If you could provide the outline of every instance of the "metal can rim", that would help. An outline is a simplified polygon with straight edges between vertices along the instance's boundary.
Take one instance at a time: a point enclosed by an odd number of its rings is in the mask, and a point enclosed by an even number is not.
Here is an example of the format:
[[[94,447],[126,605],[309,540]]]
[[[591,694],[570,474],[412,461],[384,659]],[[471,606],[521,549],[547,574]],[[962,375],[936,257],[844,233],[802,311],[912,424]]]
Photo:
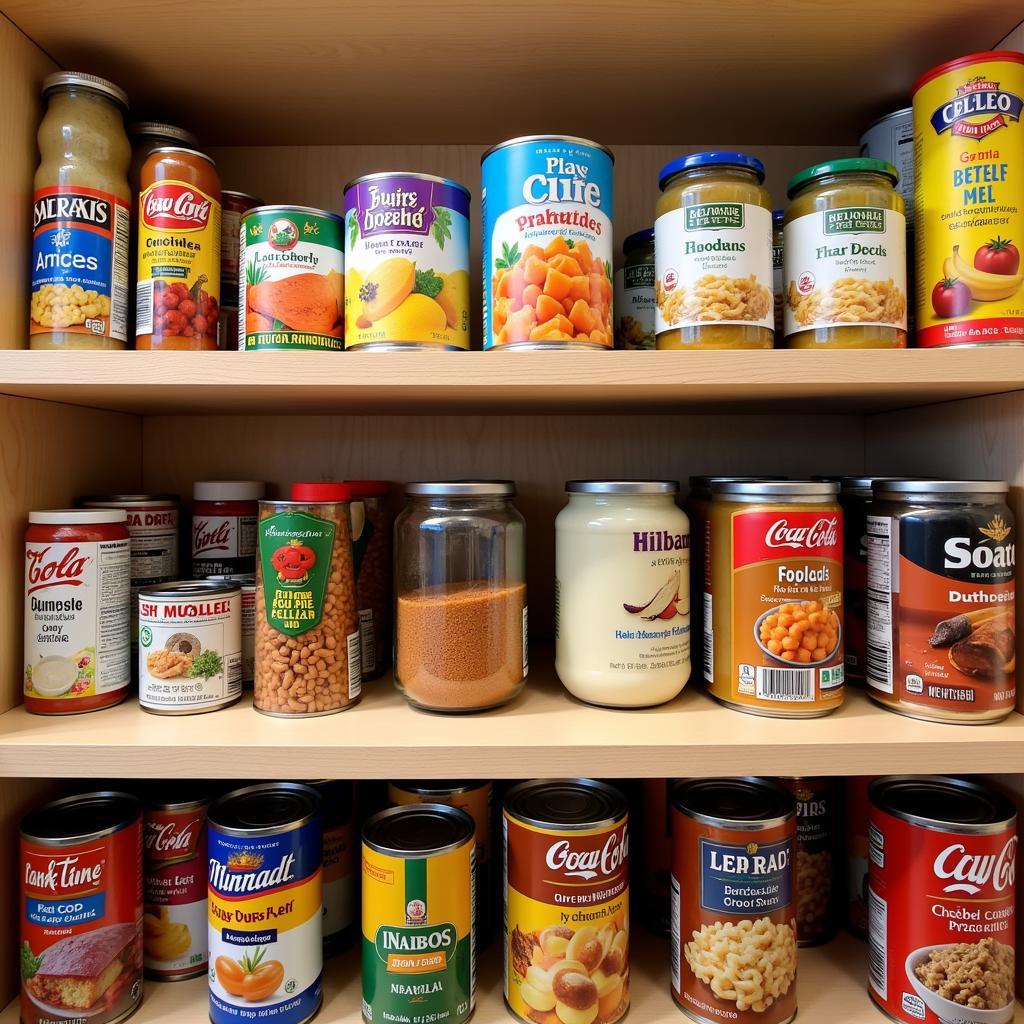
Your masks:
[[[680,490],[679,481],[669,480],[568,480],[565,484],[565,491],[570,494],[599,494],[622,495],[660,495],[669,496],[678,494]]]
[[[879,116],[872,121],[862,130],[859,136],[859,141],[862,146],[866,136],[875,128],[889,121],[902,117],[908,118],[912,123],[913,113],[913,108],[909,105]]]
[[[138,588],[139,597],[165,598],[182,597],[190,597],[200,595],[208,595],[229,596],[240,595],[241,591],[240,585],[208,579],[199,580],[181,580],[150,584]]]
[[[319,792],[304,783],[288,782],[264,782],[230,791],[219,798],[211,805],[208,814],[208,821],[216,829],[224,834],[242,838],[257,838],[285,834],[299,829],[317,818],[320,813],[322,801]],[[293,794],[297,799],[304,798],[310,803],[310,808],[300,816],[277,824],[254,828],[248,828],[226,824],[216,820],[216,812],[224,813],[224,809],[229,807],[233,801],[261,792],[269,794],[282,791]]]
[[[883,481],[878,488],[872,487],[873,494],[890,494],[905,498],[914,494],[960,494],[964,495],[981,494],[993,494],[1004,495],[1008,493],[1010,487],[1006,481],[960,480],[929,480],[906,478],[894,478]]]
[[[128,494],[90,495],[84,496],[78,500],[78,504],[83,507],[105,507],[109,505],[115,505],[119,508],[124,507],[148,506],[157,507],[177,507],[180,500],[178,495],[168,493],[166,494]]]
[[[18,832],[22,838],[43,846],[60,847],[75,845],[113,835],[141,820],[143,809],[141,801],[131,793],[117,790],[98,790],[65,797],[49,802],[25,815]],[[69,806],[84,800],[101,798],[110,802],[125,801],[127,805],[125,811],[130,813],[116,824],[103,829],[57,839],[38,836],[27,830],[25,826],[35,818],[54,813],[58,813]]]
[[[488,157],[501,150],[515,146],[536,142],[563,142],[586,146],[604,152],[614,165],[615,157],[610,148],[593,140],[571,135],[542,135],[527,135],[513,138],[494,145],[485,151],[481,157],[481,165],[485,162]]]
[[[149,150],[147,156],[147,162],[153,155],[158,154],[180,153],[200,157],[216,168],[216,162],[212,157],[196,148],[181,146],[159,146]],[[160,182],[154,182],[155,185]]]
[[[972,781],[943,775],[892,775],[873,780],[868,787],[869,802],[873,807],[894,818],[930,831],[943,832],[966,835],[985,835],[998,834],[1016,823],[1017,813],[1012,801],[1001,793]],[[972,824],[964,822],[952,822],[923,816],[894,808],[885,799],[885,790],[895,785],[903,785],[915,782],[962,792],[966,791],[992,805],[993,809],[999,811],[1000,818],[991,822]]]
[[[711,482],[712,498],[726,498],[733,495],[772,498],[799,497],[817,497],[824,501],[834,499],[839,493],[839,484],[833,482],[778,480],[774,481],[727,481]]]
[[[73,71],[58,71],[47,75],[43,80],[41,94],[44,98],[58,89],[77,86],[103,95],[119,104],[126,111],[130,106],[127,93],[115,83],[105,78],[85,72]]]
[[[453,782],[451,786],[438,784],[443,780],[434,781],[430,784],[422,784],[406,781],[397,781],[391,780],[388,785],[399,791],[415,795],[456,796],[471,793],[492,786],[491,782],[484,780],[475,780],[463,782]]]
[[[385,856],[406,860],[422,860],[453,852],[475,841],[476,824],[468,813],[459,808],[444,804],[424,802],[387,808],[371,816],[363,826],[361,838],[364,845],[370,849]],[[408,817],[427,813],[448,818],[457,823],[462,830],[461,838],[449,843],[428,849],[406,850],[374,841],[370,836],[371,829],[396,817]]]
[[[615,827],[628,818],[629,805],[623,794],[613,786],[598,780],[581,778],[577,779],[547,779],[525,780],[512,787],[505,796],[503,811],[505,815],[520,823],[546,830],[561,832],[577,832]],[[607,799],[612,813],[604,818],[592,817],[589,821],[567,824],[544,818],[531,817],[522,811],[517,811],[513,805],[514,801],[532,793],[553,786],[573,786],[592,793],[599,792]]]
[[[253,207],[240,214],[242,221],[254,216],[275,213],[290,213],[288,212],[311,214],[333,220],[340,224],[344,224],[344,217],[332,211],[324,209],[297,205],[277,204],[266,204]]]
[[[737,778],[722,777],[684,780],[676,784],[671,791],[671,802],[673,809],[699,823],[733,831],[758,832],[773,829],[795,819],[797,815],[796,799],[790,792],[780,785],[768,779],[756,777],[743,777]],[[730,818],[719,815],[710,815],[684,804],[687,791],[717,784],[720,788],[745,786],[752,789],[762,789],[766,796],[772,795],[791,808],[785,814],[773,814],[757,820]]]
[[[995,50],[991,51],[982,51],[962,56],[940,64],[925,72],[915,81],[910,91],[911,96],[916,98],[917,92],[927,83],[951,71],[981,63],[1004,60],[1013,63],[1024,64],[1024,53],[1008,50]]]
[[[468,187],[452,179],[442,176],[434,175],[422,172],[402,171],[380,171],[364,174],[351,180],[343,187],[343,193],[347,194],[350,189],[367,181],[399,177],[444,184],[464,193],[468,201],[472,201],[472,196]]]

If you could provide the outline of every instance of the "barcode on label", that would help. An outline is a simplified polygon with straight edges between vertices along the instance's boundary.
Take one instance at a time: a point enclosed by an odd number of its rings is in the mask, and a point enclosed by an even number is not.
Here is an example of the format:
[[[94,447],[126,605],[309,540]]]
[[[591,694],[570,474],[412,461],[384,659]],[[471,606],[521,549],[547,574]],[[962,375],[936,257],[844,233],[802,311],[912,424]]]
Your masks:
[[[712,614],[713,610],[713,599],[710,593],[704,592],[703,598],[703,672],[705,680],[710,683],[714,681],[713,648],[714,639],[713,634]]]
[[[356,699],[361,693],[362,669],[360,634],[356,632],[347,636],[348,682],[348,693],[350,701]]]
[[[894,693],[892,663],[892,651],[890,642],[879,642],[877,636],[874,641],[869,640],[866,653],[866,672],[868,684],[873,688],[889,694]]]
[[[680,921],[680,886],[678,880],[672,875],[671,880],[671,960],[672,982],[673,992],[681,991],[681,964]]]
[[[524,678],[528,675],[529,669],[528,636],[528,607],[524,605],[522,616],[522,670]]]
[[[371,609],[360,609],[359,614],[359,625],[361,652],[361,665],[363,674],[368,674],[372,672],[376,664],[376,649],[375,632],[373,626],[373,614]]]
[[[814,700],[815,692],[815,671],[811,669],[787,669],[758,667],[756,679],[756,698],[766,700],[801,702]]]
[[[137,282],[136,307],[136,335],[148,335],[153,333],[153,280]]]
[[[476,887],[477,869],[475,845],[470,849],[471,925],[471,935],[474,946],[478,945],[477,924],[477,891]],[[476,956],[471,954],[469,958],[470,972],[470,1012],[474,1010],[476,999]]]
[[[869,886],[868,893],[869,915],[869,976],[871,986],[883,1000],[887,998],[887,902],[879,896]]]

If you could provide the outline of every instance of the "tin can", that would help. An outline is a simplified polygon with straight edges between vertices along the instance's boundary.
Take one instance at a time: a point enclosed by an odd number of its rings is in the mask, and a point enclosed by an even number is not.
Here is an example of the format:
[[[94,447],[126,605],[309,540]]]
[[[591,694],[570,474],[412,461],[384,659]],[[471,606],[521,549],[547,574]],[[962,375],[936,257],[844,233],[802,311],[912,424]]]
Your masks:
[[[867,518],[868,564],[867,680],[870,695],[886,708],[916,718],[964,724],[981,724],[999,720],[1012,713],[1016,702],[1015,521],[1007,502],[1008,484],[996,481],[887,480],[874,484],[874,500]]]
[[[343,347],[342,334],[344,275],[344,219],[331,211],[299,206],[258,206],[243,213],[240,223],[239,264],[239,350],[271,349],[340,351]]]
[[[493,787],[490,782],[478,781],[466,782],[436,780],[427,782],[388,782],[388,800],[391,805],[400,806],[430,803],[456,807],[466,812],[474,821],[476,875],[478,893],[475,936],[477,949],[483,948],[489,939],[493,925],[492,902],[491,897],[494,879],[492,867],[492,809]]]
[[[627,236],[622,246],[623,264],[614,274],[614,298],[615,320],[614,345],[616,349],[637,350],[653,350],[656,346],[655,318],[656,314],[654,227],[641,230]]]
[[[913,1024],[1009,1024],[1014,1018],[1016,812],[1010,800],[973,782],[936,776],[882,777],[870,785],[869,991],[877,1006],[892,1019]]]
[[[136,799],[126,793],[102,791],[63,798],[29,813],[22,821],[20,837],[21,971],[20,1020],[25,1024],[51,1024],[56,1020],[88,1021],[92,1024],[116,1024],[133,1015],[142,1001],[143,943],[142,807]]]
[[[412,172],[384,172],[366,175],[347,183],[344,192],[348,262],[346,274],[345,348],[432,348],[469,350],[469,189],[450,179]]]
[[[355,809],[355,788],[352,782],[340,780],[321,780],[310,784],[320,793],[322,801],[323,848],[323,919],[322,934],[324,958],[334,956],[348,947],[355,937],[358,900],[356,871],[358,840]]]
[[[884,161],[895,167],[899,174],[897,190],[903,198],[906,206],[908,229],[912,226],[913,220],[912,208],[914,200],[914,144],[913,111],[911,107],[906,107],[887,114],[875,120],[863,131],[859,139],[861,156]]]
[[[390,666],[393,640],[393,517],[390,500],[391,482],[381,480],[347,481],[354,498],[352,505],[356,582],[360,605],[359,613],[363,680],[372,680],[384,674]],[[356,512],[360,506],[362,510],[361,517]]]
[[[795,797],[797,810],[795,868],[797,938],[799,946],[814,946],[829,941],[835,934],[837,926],[837,905],[835,879],[839,838],[841,834],[840,791],[837,779],[830,777],[785,777],[776,781]]]
[[[407,1024],[464,1024],[474,1013],[476,981],[474,926],[475,893],[474,824],[468,814],[457,808],[434,803],[386,809],[372,817],[364,826],[362,848],[362,1014],[364,1022],[403,1021]]]
[[[197,150],[166,145],[152,150],[140,173],[138,264],[136,303],[136,349],[217,349],[220,291],[220,246],[221,188],[214,160]]]
[[[504,996],[511,1013],[524,1022],[534,1022],[553,1012],[559,1021],[588,1021],[609,1024],[626,1016],[630,1000],[629,898],[629,844],[627,803],[619,791],[599,781],[583,780],[533,780],[518,784],[507,793],[504,810],[505,902],[505,949]]]
[[[793,1020],[797,1010],[796,972],[797,954],[794,860],[796,848],[796,806],[794,798],[778,785],[763,779],[694,779],[679,784],[673,792],[672,831],[672,992],[683,1013],[702,1024],[719,1021],[778,1024]]]
[[[612,264],[613,155],[607,148],[586,139],[553,135],[516,138],[490,148],[481,158],[483,187],[484,348],[580,348],[609,349],[613,347]]]
[[[917,344],[921,347],[1005,344],[1024,345],[1024,274],[1019,249],[1024,231],[1024,52],[994,51],[965,56],[934,68],[921,77],[913,88],[915,175],[915,221]]]
[[[319,793],[307,785],[283,782],[258,784],[226,794],[211,807],[208,819],[209,903],[210,1019],[215,1024],[261,1019],[290,1024],[303,1024],[314,1017],[322,1005],[322,836]]]
[[[141,708],[152,713],[167,715],[191,714],[217,710],[238,701],[242,691],[241,616],[241,590],[233,583],[200,580],[196,581],[178,581],[144,587],[139,592],[139,699]]]
[[[208,969],[207,866],[206,817],[210,802],[205,791],[182,781],[157,785],[146,793],[143,827],[145,906],[143,921],[145,974],[155,980],[176,981],[203,975]]]
[[[868,789],[875,776],[851,776],[844,780],[844,809],[845,824],[844,833],[846,868],[846,925],[850,933],[866,941],[868,935],[869,808]]]
[[[221,315],[218,322],[218,347],[222,350],[236,350],[245,345],[239,346],[239,324],[238,315],[241,217],[249,210],[262,204],[262,200],[248,193],[224,189],[222,194],[221,247]]]
[[[206,578],[214,581],[235,583],[241,591],[241,644],[242,666],[242,684],[244,689],[252,689],[254,682],[256,597],[256,573],[237,573],[233,574],[214,575]]]

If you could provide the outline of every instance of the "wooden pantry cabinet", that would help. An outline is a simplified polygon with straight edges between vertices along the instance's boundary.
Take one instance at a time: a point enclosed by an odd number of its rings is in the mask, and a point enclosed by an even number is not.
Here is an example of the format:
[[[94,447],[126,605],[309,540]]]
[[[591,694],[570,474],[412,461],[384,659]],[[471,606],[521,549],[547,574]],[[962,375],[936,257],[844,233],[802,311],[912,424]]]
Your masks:
[[[1024,794],[1024,714],[973,730],[918,722],[883,712],[856,690],[836,716],[801,722],[749,718],[713,704],[694,683],[670,706],[636,713],[586,709],[564,695],[551,667],[553,522],[567,478],[616,475],[682,478],[699,473],[865,473],[1007,478],[1017,519],[1024,522],[1024,349],[882,352],[509,353],[344,355],[304,353],[63,353],[25,351],[30,202],[41,77],[59,67],[92,71],[119,82],[143,111],[195,129],[217,159],[225,186],[257,193],[267,200],[339,208],[343,183],[360,172],[401,167],[454,177],[473,191],[474,259],[479,259],[479,155],[493,141],[537,130],[571,131],[609,143],[616,154],[616,238],[651,223],[658,169],[668,158],[716,143],[749,148],[764,158],[777,206],[791,173],[826,156],[854,155],[858,130],[874,116],[904,104],[915,74],[945,59],[998,44],[1024,48],[1017,0],[967,0],[953,7],[923,0],[729,5],[700,0],[681,6],[641,0],[625,20],[617,0],[524,0],[513,18],[485,3],[373,4],[258,1],[213,5],[184,0],[171,9],[131,0],[0,0],[0,400],[0,936],[0,1002],[16,993],[16,823],[64,779],[264,776],[274,778],[492,777],[947,772],[998,775],[1000,784]],[[505,477],[517,480],[528,529],[533,668],[526,696],[507,709],[475,718],[415,714],[385,680],[369,685],[361,708],[337,717],[285,724],[256,715],[246,703],[221,713],[183,719],[150,717],[131,702],[109,711],[63,719],[28,716],[20,706],[22,536],[27,510],[68,505],[82,493],[142,489],[189,493],[196,478],[264,479],[279,490],[297,478]],[[844,1024],[878,1019],[865,993],[864,946],[845,936],[801,956],[801,1020]],[[638,937],[631,1020],[661,1024],[682,1020],[668,995],[666,945]],[[138,1024],[205,1021],[206,984],[148,985]],[[585,101],[550,109],[551,48],[513,44],[516,33],[571,38]],[[328,966],[324,1023],[359,1019],[358,961],[353,954]],[[482,963],[478,1021],[504,1020],[494,947]],[[18,1019],[13,1005],[0,1013],[0,1024]]]

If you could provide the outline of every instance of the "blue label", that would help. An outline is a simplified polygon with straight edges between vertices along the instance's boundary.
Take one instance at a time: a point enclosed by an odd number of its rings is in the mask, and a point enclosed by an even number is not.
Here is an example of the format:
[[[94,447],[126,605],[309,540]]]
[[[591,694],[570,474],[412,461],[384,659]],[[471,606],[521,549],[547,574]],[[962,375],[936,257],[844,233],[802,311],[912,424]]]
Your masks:
[[[226,1002],[211,990],[210,995],[210,1018],[213,1024],[235,1024],[238,1020],[253,1021],[283,1021],[292,1024],[309,1020],[322,1003],[322,974],[319,974],[313,984],[300,993],[290,994],[283,1001],[270,1005],[262,1005],[236,1006]]]
[[[789,905],[792,901],[793,871],[793,838],[788,838],[770,843],[726,844],[700,838],[701,868],[701,907],[707,911],[735,915],[768,915]]]
[[[234,929],[222,928],[221,933],[222,940],[239,946],[261,946],[276,942],[278,938],[278,929],[270,929],[259,932],[239,931]]]
[[[208,845],[210,888],[221,895],[229,897],[256,895],[285,887],[308,878],[321,868],[322,860],[322,840],[321,823],[318,817],[299,828],[279,835],[256,838],[239,837],[223,834],[211,823],[208,832]]]
[[[100,893],[89,897],[44,901],[32,898],[26,898],[26,917],[29,922],[37,925],[63,927],[99,920],[105,916],[105,893]]]

